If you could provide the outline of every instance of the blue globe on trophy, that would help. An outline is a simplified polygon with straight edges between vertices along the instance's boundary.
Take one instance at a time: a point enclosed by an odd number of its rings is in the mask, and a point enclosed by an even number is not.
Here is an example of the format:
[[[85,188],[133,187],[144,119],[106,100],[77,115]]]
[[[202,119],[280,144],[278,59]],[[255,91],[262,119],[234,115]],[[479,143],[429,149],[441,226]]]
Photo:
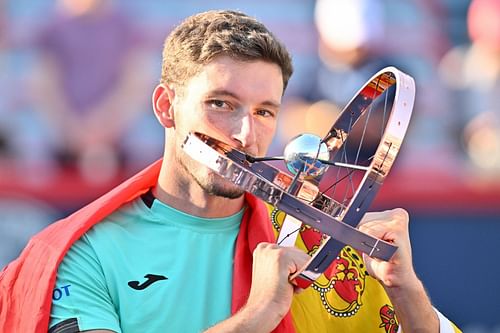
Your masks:
[[[304,179],[313,179],[321,176],[327,169],[328,165],[321,162],[321,160],[326,161],[330,160],[330,153],[326,145],[319,136],[312,134],[305,133],[294,137],[286,146],[284,152],[284,157],[287,168],[291,173],[295,175],[300,172],[303,175]]]

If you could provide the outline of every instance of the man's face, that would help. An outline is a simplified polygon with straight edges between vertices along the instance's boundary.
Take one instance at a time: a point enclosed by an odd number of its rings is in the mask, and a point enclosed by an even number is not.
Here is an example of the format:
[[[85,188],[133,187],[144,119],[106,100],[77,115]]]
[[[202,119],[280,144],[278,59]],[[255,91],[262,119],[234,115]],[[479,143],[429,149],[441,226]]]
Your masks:
[[[176,160],[184,171],[198,183],[209,194],[231,198],[240,197],[244,193],[240,188],[223,179],[214,172],[191,159],[180,147],[189,132],[199,132],[213,137],[253,156],[264,156],[271,142],[275,132],[283,88],[282,74],[279,65],[262,61],[242,62],[225,56],[217,58],[203,68],[201,72],[189,80],[182,89],[182,93],[177,95],[174,104],[175,126],[175,146]]]

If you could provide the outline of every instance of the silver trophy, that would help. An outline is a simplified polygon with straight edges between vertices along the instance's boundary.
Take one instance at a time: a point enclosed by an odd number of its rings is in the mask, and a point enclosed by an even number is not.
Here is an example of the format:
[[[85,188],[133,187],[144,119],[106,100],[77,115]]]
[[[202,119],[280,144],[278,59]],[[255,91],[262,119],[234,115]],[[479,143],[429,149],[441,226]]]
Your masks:
[[[324,272],[346,245],[380,260],[389,260],[397,249],[394,245],[360,232],[356,227],[374,199],[392,166],[400,148],[409,124],[415,97],[415,84],[413,78],[393,67],[387,67],[375,74],[354,96],[323,138],[310,134],[300,134],[286,145],[283,157],[263,158],[250,156],[204,134],[190,132],[182,147],[191,157],[215,171],[220,175],[287,214],[277,241],[280,245],[293,246],[302,224],[308,225],[324,234],[322,244],[305,267],[291,277],[301,288],[306,288]],[[267,161],[284,159],[287,172],[273,166]]]

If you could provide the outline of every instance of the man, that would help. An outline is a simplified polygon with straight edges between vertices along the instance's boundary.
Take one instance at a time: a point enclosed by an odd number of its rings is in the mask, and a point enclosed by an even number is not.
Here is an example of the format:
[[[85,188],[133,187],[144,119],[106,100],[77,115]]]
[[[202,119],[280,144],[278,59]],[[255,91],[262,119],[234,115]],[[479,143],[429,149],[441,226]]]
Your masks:
[[[212,11],[189,17],[171,33],[165,42],[161,82],[154,91],[152,101],[155,115],[165,130],[165,151],[163,159],[82,210],[52,226],[32,241],[22,255],[2,273],[2,296],[0,323],[2,331],[20,330],[42,332],[49,326],[52,333],[88,331],[99,332],[271,332],[317,331],[318,318],[315,313],[304,316],[313,300],[294,298],[294,287],[288,277],[305,265],[310,256],[296,248],[284,248],[275,244],[266,206],[260,201],[191,159],[181,148],[188,132],[196,131],[209,135],[253,156],[264,156],[276,129],[281,99],[292,71],[291,60],[287,51],[262,24],[243,14],[230,11]],[[390,263],[378,262],[365,256],[366,269],[380,282],[372,281],[381,292],[379,299],[389,297],[405,332],[438,332],[449,323],[435,312],[413,270],[408,232],[408,216],[404,210],[369,214],[364,220],[361,230],[396,244],[400,248]],[[325,331],[360,331],[363,319],[353,317],[333,326],[322,326]],[[26,319],[40,324],[28,326],[22,321]],[[394,317],[388,327],[398,329]],[[42,255],[45,262],[40,264],[36,255]],[[378,325],[372,331],[387,329]],[[295,311],[289,312],[293,300]]]

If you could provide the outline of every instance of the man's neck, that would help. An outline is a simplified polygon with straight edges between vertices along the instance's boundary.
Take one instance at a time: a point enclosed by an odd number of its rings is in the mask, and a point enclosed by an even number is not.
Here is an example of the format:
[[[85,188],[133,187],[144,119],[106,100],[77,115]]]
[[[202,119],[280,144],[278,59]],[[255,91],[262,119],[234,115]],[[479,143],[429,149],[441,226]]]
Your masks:
[[[155,197],[162,202],[176,209],[191,215],[207,218],[214,218],[225,217],[233,215],[240,211],[244,204],[244,195],[236,199],[231,199],[208,194],[200,185],[183,173],[179,174],[178,170],[175,172],[169,169],[164,162],[161,169],[158,181],[153,191]]]

